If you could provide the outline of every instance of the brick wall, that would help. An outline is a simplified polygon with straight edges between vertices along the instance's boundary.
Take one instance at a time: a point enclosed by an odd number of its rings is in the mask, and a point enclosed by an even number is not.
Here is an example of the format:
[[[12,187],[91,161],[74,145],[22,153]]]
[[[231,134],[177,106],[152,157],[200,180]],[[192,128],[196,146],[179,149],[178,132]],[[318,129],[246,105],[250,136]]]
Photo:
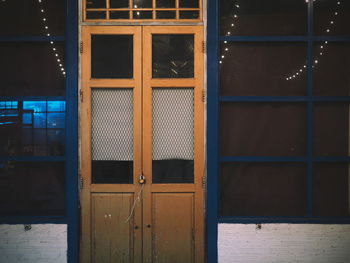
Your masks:
[[[67,225],[49,224],[37,224],[32,226],[32,229],[26,232],[23,225],[0,225],[0,263],[67,263]]]
[[[330,263],[343,263],[350,262],[350,225],[288,224],[262,224],[259,230],[255,224],[220,224],[218,230],[218,243],[219,263],[232,263],[237,262],[248,263],[252,262],[261,263],[272,263],[295,262]]]

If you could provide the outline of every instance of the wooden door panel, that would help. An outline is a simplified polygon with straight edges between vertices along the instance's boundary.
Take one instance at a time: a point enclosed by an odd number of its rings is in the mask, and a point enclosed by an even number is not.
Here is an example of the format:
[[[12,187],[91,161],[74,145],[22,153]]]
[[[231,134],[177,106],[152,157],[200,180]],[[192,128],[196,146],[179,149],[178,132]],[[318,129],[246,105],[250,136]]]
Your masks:
[[[194,198],[193,193],[152,193],[152,223],[151,227],[152,235],[152,262],[163,263],[169,262],[174,263],[187,263],[194,262],[194,205]]]
[[[134,217],[132,216],[127,220],[131,211],[133,203],[134,195],[133,193],[120,193],[116,194],[92,194],[92,206],[93,218],[92,222],[93,248],[92,254],[94,259],[93,262],[99,263],[122,262],[134,262],[134,226]]]

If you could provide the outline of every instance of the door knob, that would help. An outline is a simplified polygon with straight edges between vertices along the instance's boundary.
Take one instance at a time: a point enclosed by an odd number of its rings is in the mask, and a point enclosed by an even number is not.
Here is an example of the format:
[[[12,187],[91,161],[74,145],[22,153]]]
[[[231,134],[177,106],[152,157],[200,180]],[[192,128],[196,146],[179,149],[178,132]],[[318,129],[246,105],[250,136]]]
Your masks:
[[[139,179],[139,183],[141,184],[145,184],[146,182],[145,176],[144,175],[140,175]]]

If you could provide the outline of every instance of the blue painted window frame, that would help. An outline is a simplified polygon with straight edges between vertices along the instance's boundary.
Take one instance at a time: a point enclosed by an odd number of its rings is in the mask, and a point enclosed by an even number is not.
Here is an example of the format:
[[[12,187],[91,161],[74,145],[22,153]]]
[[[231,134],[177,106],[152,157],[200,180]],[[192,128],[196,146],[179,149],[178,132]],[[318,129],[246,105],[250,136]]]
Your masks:
[[[4,157],[0,157],[0,161],[12,160],[13,161],[30,161],[34,162],[59,161],[64,161],[66,169],[65,173],[66,212],[65,216],[0,216],[0,224],[44,224],[48,223],[55,224],[67,224],[67,238],[68,246],[67,257],[68,263],[78,262],[79,226],[78,184],[78,87],[78,0],[65,0],[65,9],[66,27],[64,36],[0,36],[0,42],[48,42],[52,41],[65,43],[66,93],[64,97],[17,97],[0,97],[0,100],[49,100],[62,99],[66,101],[66,137],[65,142],[66,146],[65,155],[61,157],[56,157],[48,156],[38,157],[34,156],[30,157],[18,157],[14,156]]]
[[[314,157],[313,152],[313,102],[350,102],[350,96],[336,97],[337,96],[320,97],[312,95],[313,87],[313,76],[312,67],[314,42],[320,41],[339,42],[350,42],[350,36],[341,37],[333,36],[315,36],[313,33],[313,1],[308,1],[308,32],[306,36],[220,36],[219,23],[220,16],[219,11],[220,0],[209,0],[207,7],[208,22],[207,27],[207,41],[208,53],[207,68],[208,76],[207,128],[207,148],[208,158],[207,171],[208,175],[207,184],[207,220],[208,262],[217,262],[218,258],[217,243],[219,223],[250,223],[254,224],[265,223],[305,223],[328,224],[350,224],[350,217],[311,217],[313,201],[312,191],[313,183],[313,166],[314,162],[342,162],[350,163],[350,157]],[[219,203],[219,168],[220,164],[226,162],[305,162],[307,167],[308,201],[308,216],[304,217],[220,217],[218,213]],[[307,156],[303,157],[254,157],[220,156],[219,149],[219,110],[221,102],[305,102],[307,105],[307,113],[308,127],[307,138],[308,142],[307,149]],[[307,96],[290,96],[286,97],[280,96],[220,96],[219,89],[219,57],[220,43],[224,41],[233,42],[301,42],[307,44],[308,54],[308,77],[307,81],[308,85]]]

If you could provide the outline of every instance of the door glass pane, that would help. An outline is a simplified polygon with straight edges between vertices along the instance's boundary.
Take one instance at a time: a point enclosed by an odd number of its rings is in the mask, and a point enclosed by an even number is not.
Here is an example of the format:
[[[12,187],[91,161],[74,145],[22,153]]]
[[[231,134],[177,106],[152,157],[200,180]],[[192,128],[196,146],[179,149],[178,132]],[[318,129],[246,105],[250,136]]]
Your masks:
[[[91,40],[91,74],[92,78],[133,78],[133,35],[92,35]]]
[[[92,183],[114,183],[127,184],[133,182],[133,89],[108,89],[101,88],[97,89],[92,89]]]
[[[152,164],[153,170],[153,183],[193,183],[194,179],[194,92],[192,88],[153,88],[153,95],[153,160]]]
[[[156,7],[159,8],[175,8],[176,1],[174,0],[156,0]]]
[[[194,78],[194,34],[154,34],[152,37],[152,60],[153,78]]]
[[[179,7],[182,8],[199,8],[199,0],[179,0]]]
[[[152,8],[152,0],[133,0],[133,8]]]
[[[221,24],[220,33],[227,36],[234,35],[305,35],[307,32],[307,1],[303,0],[250,0],[239,1],[225,0],[220,0],[220,18]]]

